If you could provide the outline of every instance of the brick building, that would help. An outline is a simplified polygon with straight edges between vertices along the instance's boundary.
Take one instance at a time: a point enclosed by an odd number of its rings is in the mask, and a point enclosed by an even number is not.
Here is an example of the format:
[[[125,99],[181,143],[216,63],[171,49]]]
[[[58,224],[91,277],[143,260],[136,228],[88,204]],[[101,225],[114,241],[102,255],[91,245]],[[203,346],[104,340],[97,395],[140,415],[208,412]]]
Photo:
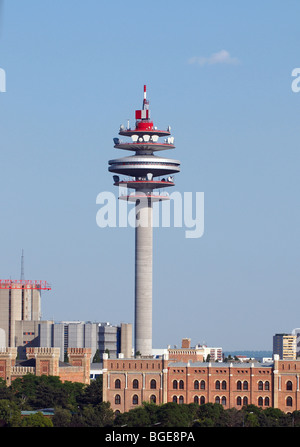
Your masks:
[[[69,363],[63,363],[59,361],[60,352],[59,348],[26,348],[27,360],[17,361],[17,348],[0,348],[0,378],[6,381],[8,386],[17,378],[19,378],[29,373],[34,374],[37,376],[48,375],[58,376],[63,381],[80,382],[86,384],[90,384],[90,364],[91,350],[87,348],[69,348],[68,353]]]
[[[249,363],[209,363],[198,361],[179,361],[166,355],[161,358],[137,358],[127,359],[121,358],[112,360],[105,356],[103,360],[103,401],[110,401],[113,411],[124,412],[134,408],[146,401],[161,404],[169,402],[202,404],[210,402],[222,404],[226,410],[233,407],[240,409],[245,405],[253,404],[264,409],[270,407],[278,408],[285,412],[292,412],[300,409],[300,361],[294,360],[281,360],[275,355],[273,364]]]

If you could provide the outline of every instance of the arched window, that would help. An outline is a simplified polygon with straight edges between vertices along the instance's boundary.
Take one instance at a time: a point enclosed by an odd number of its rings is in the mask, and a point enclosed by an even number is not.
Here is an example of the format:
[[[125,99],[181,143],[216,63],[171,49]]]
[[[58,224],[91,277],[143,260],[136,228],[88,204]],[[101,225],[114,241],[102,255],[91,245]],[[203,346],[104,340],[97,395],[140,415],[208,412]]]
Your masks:
[[[270,390],[270,383],[271,382],[267,381],[265,383],[265,390]]]
[[[226,398],[227,397],[223,396],[221,402],[223,406],[226,406]]]
[[[243,399],[243,405],[246,406],[248,405],[248,399],[249,398],[245,397]]]
[[[287,381],[286,384],[286,390],[292,391],[293,385],[292,387],[292,382],[291,381]]]
[[[290,408],[293,404],[293,402],[292,397],[288,396],[290,397],[287,397],[286,402],[286,406],[290,406]]]
[[[242,405],[242,400],[240,396],[238,396],[237,399],[237,405],[240,406]]]
[[[248,390],[248,381],[244,381],[243,384],[243,390]]]
[[[177,389],[178,388],[178,384],[177,380],[173,380],[173,389]]]
[[[150,400],[150,402],[155,403],[156,403],[156,396],[155,395],[151,395]]]
[[[118,393],[115,397],[115,403],[116,405],[120,405],[121,403],[121,397]]]
[[[176,403],[177,403],[177,396],[173,396],[173,402]]]
[[[156,389],[156,380],[154,379],[152,379],[150,383],[150,389]]]
[[[138,396],[137,395],[133,395],[132,400],[132,404],[134,405],[138,405]]]
[[[242,383],[243,382],[239,381],[237,383],[237,390],[241,390],[242,388]]]
[[[260,381],[258,383],[258,390],[263,390],[263,383],[264,382]]]
[[[215,397],[215,402],[216,404],[220,404],[220,397],[218,396]]]
[[[200,383],[200,386],[201,390],[205,390],[205,382],[203,379]]]
[[[200,381],[196,380],[194,382],[194,389],[197,390],[199,389],[199,382]]]
[[[270,402],[269,397],[265,397],[265,406],[269,406],[270,404]]]
[[[219,390],[220,388],[220,382],[218,379],[215,384],[215,388]]]
[[[181,396],[179,398],[179,404],[183,404],[184,402],[184,398],[185,397]]]
[[[222,382],[222,390],[226,390],[227,388],[227,384],[225,380],[223,381]]]
[[[133,382],[133,389],[138,389],[139,387],[139,383],[137,379],[134,379]]]
[[[184,389],[184,382],[185,381],[181,380],[179,382],[179,389]]]
[[[200,403],[201,405],[205,404],[205,398],[206,397],[202,396],[200,398]]]
[[[263,399],[264,398],[260,397],[258,399],[258,406],[262,407],[263,405]]]
[[[120,379],[116,379],[115,382],[115,387],[116,389],[120,389],[121,387],[121,383]]]
[[[194,402],[195,404],[199,404],[199,400],[198,396],[194,396]]]

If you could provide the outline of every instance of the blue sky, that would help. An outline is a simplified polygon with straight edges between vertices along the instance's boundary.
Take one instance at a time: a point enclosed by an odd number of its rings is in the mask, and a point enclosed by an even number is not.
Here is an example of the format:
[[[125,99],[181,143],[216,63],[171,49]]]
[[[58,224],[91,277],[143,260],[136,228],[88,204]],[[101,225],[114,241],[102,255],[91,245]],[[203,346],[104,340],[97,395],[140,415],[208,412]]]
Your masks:
[[[131,227],[101,229],[96,225],[97,195],[103,191],[117,192],[108,169],[108,160],[126,155],[113,148],[113,137],[117,137],[120,124],[134,119],[134,110],[140,108],[145,83],[154,124],[163,129],[171,125],[176,147],[168,156],[181,161],[181,173],[176,176],[176,192],[205,192],[205,233],[200,239],[186,239],[184,228],[154,229],[153,347],[157,348],[180,343],[182,337],[191,337],[192,344],[203,343],[228,350],[251,349],[272,349],[272,336],[279,332],[289,332],[300,325],[299,306],[300,217],[299,206],[299,118],[300,94],[292,91],[292,70],[300,65],[298,34],[300,2],[268,0],[263,2],[170,0],[146,2],[135,1],[67,0],[5,0],[2,9],[0,40],[0,67],[6,72],[6,92],[0,94],[0,157],[1,243],[0,270],[2,278],[20,279],[21,252],[25,250],[25,278],[47,280],[53,288],[42,296],[42,319],[106,321],[116,324],[133,321],[134,303],[134,231]]]

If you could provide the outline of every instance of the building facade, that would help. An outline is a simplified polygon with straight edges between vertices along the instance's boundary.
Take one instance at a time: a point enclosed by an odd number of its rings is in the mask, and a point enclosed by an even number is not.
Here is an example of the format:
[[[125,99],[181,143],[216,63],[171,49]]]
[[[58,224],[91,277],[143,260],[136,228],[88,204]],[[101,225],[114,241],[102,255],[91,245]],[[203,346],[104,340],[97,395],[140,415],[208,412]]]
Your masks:
[[[295,360],[297,356],[296,345],[297,337],[296,335],[288,334],[277,334],[273,336],[273,355],[275,354],[279,355],[280,360],[281,359],[290,359]]]
[[[86,384],[90,384],[90,364],[91,350],[79,348],[69,349],[68,352],[69,364],[59,362],[60,351],[59,348],[27,348],[27,359],[21,361],[17,360],[17,348],[8,348],[0,348],[0,378],[6,381],[8,387],[15,379],[20,378],[28,374],[33,374],[37,376],[46,375],[57,376],[63,381],[80,382]]]
[[[10,347],[16,347],[16,321],[38,321],[41,317],[41,289],[37,287],[32,287],[30,283],[27,285],[20,285],[20,282],[15,281],[11,281],[6,287],[2,288],[0,286],[0,307],[1,311],[0,316],[0,328],[4,330],[5,334],[5,346]]]
[[[205,404],[209,402],[222,404],[225,409],[234,408],[240,409],[245,405],[253,404],[264,409],[271,407],[278,408],[285,412],[292,412],[300,409],[300,361],[294,360],[280,360],[278,355],[274,356],[273,364],[249,363],[212,363],[187,361],[187,362],[172,360],[166,355],[159,359],[155,358],[141,359],[137,358],[125,359],[121,356],[117,359],[109,359],[105,355],[103,361],[103,400],[110,402],[113,410],[119,412],[124,412],[137,407],[145,401],[163,404],[168,402]]]
[[[107,322],[101,322],[67,321],[56,323],[49,321],[39,322],[37,346],[54,347],[60,348],[60,362],[66,359],[68,348],[91,348],[91,362],[98,349],[100,356],[107,351],[110,358],[116,358],[121,351],[125,353],[129,358],[132,353],[132,325],[128,323],[123,323],[119,326],[114,326]]]
[[[292,335],[295,335],[296,337],[296,355],[297,357],[300,356],[300,328],[296,328],[292,330]]]

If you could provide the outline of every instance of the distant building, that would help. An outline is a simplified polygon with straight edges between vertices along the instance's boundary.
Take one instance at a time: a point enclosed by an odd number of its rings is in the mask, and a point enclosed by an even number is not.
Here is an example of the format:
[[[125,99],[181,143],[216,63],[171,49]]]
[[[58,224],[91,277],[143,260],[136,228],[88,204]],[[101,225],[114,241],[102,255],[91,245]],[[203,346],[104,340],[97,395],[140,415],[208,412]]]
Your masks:
[[[296,335],[296,356],[299,357],[300,355],[300,328],[295,328],[294,330],[293,328],[292,335]]]
[[[105,353],[109,354],[109,358],[116,358],[121,351],[121,346],[126,355],[131,356],[132,350],[132,325],[123,323],[119,326],[114,326],[107,322],[101,322],[67,321],[55,323],[46,321],[39,324],[39,336],[38,345],[45,347],[60,347],[60,360],[63,361],[66,359],[68,348],[91,348],[91,362],[98,350],[100,357]]]
[[[283,334],[275,334],[273,337],[273,355],[275,354],[279,355],[279,358],[283,360],[289,360],[287,359],[295,360],[296,358],[296,342],[297,336],[295,335],[281,333]]]
[[[183,361],[190,360],[194,359],[194,361],[210,361],[215,362],[222,361],[223,357],[222,348],[218,347],[209,347],[205,345],[196,345],[195,347],[191,347],[191,340],[188,338],[183,338],[181,348],[176,347],[172,348],[168,347],[168,355],[170,359],[175,358],[178,360]]]
[[[90,368],[90,379],[93,380],[97,379],[100,375],[101,377],[103,373],[103,363],[91,363]]]
[[[223,351],[221,347],[209,347],[205,345],[196,345],[196,349],[200,350],[203,352],[203,356],[204,360],[214,362],[222,362],[223,360]]]
[[[28,322],[35,321],[39,321],[41,318],[41,290],[49,290],[50,288],[44,281],[14,280],[0,280],[0,328],[4,330],[5,334],[5,347],[16,347],[17,345],[16,334],[18,321]]]

